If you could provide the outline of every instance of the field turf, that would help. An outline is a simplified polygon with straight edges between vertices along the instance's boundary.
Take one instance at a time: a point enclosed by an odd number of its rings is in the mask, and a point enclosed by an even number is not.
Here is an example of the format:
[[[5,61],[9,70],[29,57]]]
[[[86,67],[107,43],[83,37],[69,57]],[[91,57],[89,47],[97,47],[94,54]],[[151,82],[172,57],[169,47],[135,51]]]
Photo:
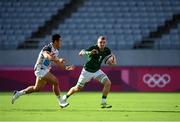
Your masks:
[[[163,122],[168,121],[170,122],[175,121],[180,121],[180,93],[120,93],[122,92],[114,93],[110,93],[108,97],[108,103],[114,107],[107,109],[103,109],[100,107],[101,97],[101,92],[80,92],[74,95],[69,98],[70,105],[66,108],[62,109],[58,106],[57,100],[53,93],[44,92],[39,93],[35,93],[28,95],[23,96],[17,100],[15,104],[11,105],[11,97],[12,93],[4,93],[0,92],[0,121],[60,121],[64,121],[68,122],[73,121],[84,121],[82,122],[89,121],[97,122],[108,121],[148,121],[159,121]]]

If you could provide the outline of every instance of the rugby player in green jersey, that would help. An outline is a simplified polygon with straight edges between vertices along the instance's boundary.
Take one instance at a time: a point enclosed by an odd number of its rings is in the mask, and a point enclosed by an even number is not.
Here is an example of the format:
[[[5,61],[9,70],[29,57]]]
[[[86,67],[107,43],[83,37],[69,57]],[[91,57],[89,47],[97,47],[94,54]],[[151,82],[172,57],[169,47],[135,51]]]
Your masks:
[[[79,52],[80,57],[81,56],[85,56],[87,57],[87,61],[82,70],[78,80],[77,84],[68,91],[67,94],[62,97],[65,103],[66,102],[69,96],[76,92],[80,91],[84,86],[84,85],[92,79],[98,80],[98,81],[104,85],[104,87],[102,91],[102,103],[101,101],[102,108],[111,108],[112,106],[107,104],[106,101],[107,96],[110,90],[111,84],[111,82],[107,76],[100,68],[101,68],[101,64],[105,58],[106,57],[110,55],[111,55],[111,50],[107,47],[106,46],[106,37],[104,36],[100,36],[97,41],[97,45],[92,46],[88,49],[84,50],[84,49]],[[116,63],[116,59],[114,55],[113,54],[114,60],[108,65],[115,65]]]

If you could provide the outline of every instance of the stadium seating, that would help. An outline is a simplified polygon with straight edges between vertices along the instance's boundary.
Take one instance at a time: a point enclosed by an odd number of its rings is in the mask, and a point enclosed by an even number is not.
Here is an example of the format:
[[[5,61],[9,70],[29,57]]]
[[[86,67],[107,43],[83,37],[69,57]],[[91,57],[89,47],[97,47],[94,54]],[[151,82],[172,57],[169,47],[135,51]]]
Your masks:
[[[63,48],[80,48],[95,43],[98,36],[101,35],[106,35],[108,38],[108,43],[111,48],[116,49],[132,49],[135,42],[140,41],[145,37],[147,37],[152,32],[156,31],[159,26],[163,26],[167,20],[171,20],[174,14],[180,14],[180,1],[178,0],[123,0],[89,0],[84,2],[84,4],[78,8],[78,10],[73,12],[70,17],[67,17],[63,23],[59,23],[58,28],[52,30],[52,33],[60,33],[62,36],[64,41],[63,44]],[[0,25],[0,45],[6,45],[2,47],[4,47],[13,44],[15,49],[19,43],[23,41],[27,38],[41,26],[44,25],[47,20],[51,19],[51,16],[56,14],[59,9],[63,9],[65,3],[72,2],[69,0],[60,0],[62,1],[54,0],[50,1],[46,0],[31,1],[15,0],[11,0],[7,1],[3,0],[0,3],[1,14]],[[180,47],[174,45],[180,43],[180,39],[179,34],[180,28],[178,24],[178,27],[171,29],[170,33],[165,34],[160,38],[156,39],[155,46],[156,49],[180,49]],[[49,41],[51,34],[50,34],[38,40],[44,40],[39,42],[39,47],[40,47]],[[13,48],[13,46],[9,46],[8,48]]]
[[[180,25],[179,23],[177,29],[172,29],[168,35],[165,35],[161,38],[156,40],[155,43],[156,41],[155,46],[155,48],[158,49],[180,49]]]
[[[160,0],[140,0],[136,1],[132,0],[115,0],[107,1],[102,0],[94,1],[96,0],[91,0],[86,2],[81,8],[79,8],[77,12],[73,13],[71,17],[67,18],[65,22],[59,25],[58,29],[52,32],[60,32],[63,36],[65,41],[72,41],[76,43],[77,48],[83,47],[84,43],[89,42],[95,43],[96,39],[99,35],[106,35],[108,38],[110,47],[116,49],[131,49],[136,41],[140,41],[144,37],[148,36],[150,32],[155,31],[158,26],[164,25],[165,21],[171,19],[174,14],[180,13],[180,1],[176,0],[175,1],[167,0],[166,1]],[[167,47],[173,49],[179,47],[173,46]],[[180,40],[178,36],[176,40]],[[173,30],[178,30],[178,28]]]
[[[45,22],[51,18],[51,16],[56,14],[58,10],[63,8],[66,3],[70,1],[66,0],[61,0],[61,2],[57,1],[59,0],[54,0],[50,2],[49,0],[34,0],[30,1],[20,0],[1,0],[0,3],[0,38],[0,43],[1,49],[16,49],[18,44],[23,41],[27,38],[31,36],[32,32],[37,31],[38,27],[42,26]]]

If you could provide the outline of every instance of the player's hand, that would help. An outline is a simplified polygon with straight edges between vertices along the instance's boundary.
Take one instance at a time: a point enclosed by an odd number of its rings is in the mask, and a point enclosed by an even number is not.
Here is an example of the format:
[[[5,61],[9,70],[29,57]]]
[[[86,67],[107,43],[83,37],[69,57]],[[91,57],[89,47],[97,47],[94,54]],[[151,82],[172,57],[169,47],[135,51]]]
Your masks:
[[[111,61],[107,64],[110,66],[113,66],[117,64],[116,58],[114,54],[113,55],[113,60],[109,60]]]
[[[79,52],[79,56],[81,56],[85,55],[85,50],[84,49]]]
[[[66,70],[74,70],[75,68],[75,66],[73,65],[69,65],[71,66],[66,66]]]
[[[65,64],[66,62],[67,61],[63,58],[59,58],[59,62]]]
[[[56,59],[55,55],[54,55],[47,51],[43,51],[43,56],[48,59],[52,61],[56,61],[58,59]]]
[[[98,54],[98,50],[97,49],[93,49],[91,52],[92,55],[97,54]]]

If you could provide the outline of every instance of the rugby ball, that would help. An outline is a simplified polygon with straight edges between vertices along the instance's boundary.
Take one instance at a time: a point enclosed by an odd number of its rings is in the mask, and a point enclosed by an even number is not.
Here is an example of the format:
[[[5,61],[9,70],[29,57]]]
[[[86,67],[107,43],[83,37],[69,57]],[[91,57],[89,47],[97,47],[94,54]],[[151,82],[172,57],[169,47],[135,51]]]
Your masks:
[[[111,55],[106,56],[104,60],[104,63],[108,65],[112,65],[116,64],[116,59],[114,54],[109,54]]]

